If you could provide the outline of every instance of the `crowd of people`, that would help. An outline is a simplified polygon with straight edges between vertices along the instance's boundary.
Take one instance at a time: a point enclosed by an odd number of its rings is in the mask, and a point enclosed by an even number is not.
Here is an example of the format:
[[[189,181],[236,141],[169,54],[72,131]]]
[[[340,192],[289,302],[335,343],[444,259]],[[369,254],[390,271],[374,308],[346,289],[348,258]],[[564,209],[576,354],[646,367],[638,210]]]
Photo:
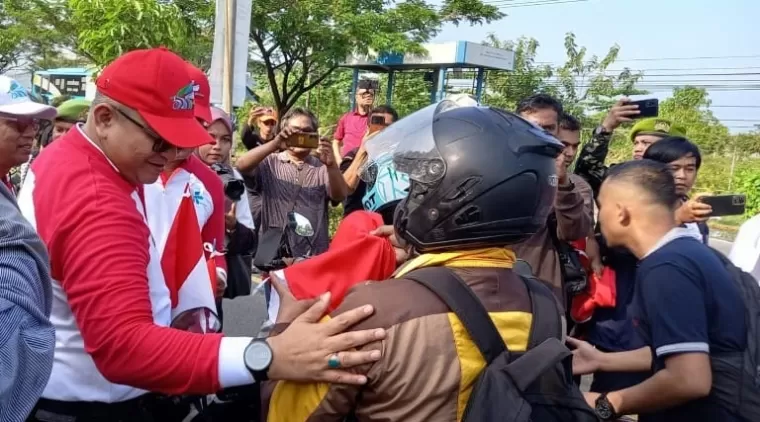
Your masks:
[[[589,141],[581,144],[581,123],[554,98],[540,92],[521,101],[514,112],[480,106],[467,96],[452,97],[401,118],[391,106],[375,104],[376,84],[360,80],[351,111],[341,117],[331,137],[320,136],[320,119],[308,108],[294,107],[281,116],[269,107],[255,107],[239,130],[245,152],[234,153],[237,126],[228,113],[210,103],[211,93],[205,73],[164,48],[127,52],[99,73],[94,100],[64,99],[50,105],[33,102],[18,82],[0,75],[0,323],[0,421],[181,421],[185,420],[308,421],[520,421],[516,410],[530,402],[533,421],[625,420],[630,414],[642,421],[753,421],[760,417],[760,311],[760,215],[750,219],[740,231],[729,259],[708,247],[711,207],[692,192],[702,161],[699,147],[688,139],[688,128],[663,118],[638,118],[639,108],[624,97],[612,107]],[[224,335],[224,300],[252,295],[252,274],[259,272],[266,288],[267,307],[250,311],[269,315],[269,321],[242,337]],[[613,131],[629,123],[632,161],[606,166]],[[330,234],[330,207],[342,206],[343,218],[335,235]],[[580,376],[593,374],[590,391],[580,392]],[[235,405],[233,413],[222,413],[225,404]]]

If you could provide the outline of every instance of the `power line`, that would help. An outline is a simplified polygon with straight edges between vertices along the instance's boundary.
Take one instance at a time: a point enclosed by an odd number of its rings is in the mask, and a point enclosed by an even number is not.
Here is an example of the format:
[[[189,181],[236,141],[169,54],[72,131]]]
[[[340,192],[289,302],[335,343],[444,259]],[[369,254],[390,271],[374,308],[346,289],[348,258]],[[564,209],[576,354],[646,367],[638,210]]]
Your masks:
[[[651,58],[616,59],[615,62],[626,62],[649,61],[665,61],[669,60],[673,61],[678,60],[706,60],[729,59],[744,59],[753,58],[755,59],[760,58],[760,55],[737,55],[733,56],[707,56],[685,57],[673,57]],[[534,63],[551,64],[558,64],[555,62],[536,62]]]

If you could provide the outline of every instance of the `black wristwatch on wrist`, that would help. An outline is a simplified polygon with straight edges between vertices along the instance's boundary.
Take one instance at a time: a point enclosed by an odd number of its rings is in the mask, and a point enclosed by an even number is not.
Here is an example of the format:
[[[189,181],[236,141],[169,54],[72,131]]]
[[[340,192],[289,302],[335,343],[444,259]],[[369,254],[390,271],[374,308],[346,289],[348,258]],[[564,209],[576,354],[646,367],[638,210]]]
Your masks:
[[[607,398],[607,393],[603,393],[596,399],[595,404],[595,412],[598,418],[604,421],[609,421],[613,420],[617,418],[617,413],[613,406]]]
[[[608,131],[602,125],[598,125],[593,132],[593,136],[596,137],[610,137],[612,134],[612,132]]]
[[[255,339],[245,348],[244,355],[244,362],[246,367],[250,372],[257,383],[268,380],[268,376],[267,373],[273,360],[273,351],[265,339]]]

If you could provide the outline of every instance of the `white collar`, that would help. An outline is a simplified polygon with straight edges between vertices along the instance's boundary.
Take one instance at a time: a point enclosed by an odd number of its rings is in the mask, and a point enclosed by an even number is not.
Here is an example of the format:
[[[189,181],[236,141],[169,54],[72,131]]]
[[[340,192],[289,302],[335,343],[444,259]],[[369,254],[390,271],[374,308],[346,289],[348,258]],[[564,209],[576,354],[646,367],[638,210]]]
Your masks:
[[[675,239],[687,237],[690,238],[695,238],[691,231],[685,228],[681,227],[674,227],[661,238],[650,251],[649,251],[640,259],[644,259],[659,249],[663,247]]]
[[[97,150],[101,153],[106,160],[112,167],[117,173],[120,173],[119,169],[115,165],[106,155],[102,149],[88,137],[88,136],[82,129],[83,123],[78,123],[80,124],[75,125],[75,129],[78,130],[81,135]]]

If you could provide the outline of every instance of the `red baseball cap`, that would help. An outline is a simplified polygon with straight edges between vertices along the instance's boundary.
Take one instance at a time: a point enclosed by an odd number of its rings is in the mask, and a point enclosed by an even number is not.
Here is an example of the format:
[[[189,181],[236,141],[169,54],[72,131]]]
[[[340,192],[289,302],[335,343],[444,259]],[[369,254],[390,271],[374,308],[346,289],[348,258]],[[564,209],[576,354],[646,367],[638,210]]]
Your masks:
[[[210,83],[205,73],[193,65],[188,62],[188,72],[195,85],[194,89],[195,99],[194,111],[195,117],[201,119],[207,124],[212,123],[212,118],[210,98]]]
[[[214,142],[203,126],[197,120],[194,113],[195,99],[195,91],[193,77],[189,74],[187,63],[180,57],[164,48],[156,48],[131,51],[119,57],[102,71],[96,82],[98,92],[138,112],[143,119],[157,134],[170,143],[181,148],[193,148]]]

